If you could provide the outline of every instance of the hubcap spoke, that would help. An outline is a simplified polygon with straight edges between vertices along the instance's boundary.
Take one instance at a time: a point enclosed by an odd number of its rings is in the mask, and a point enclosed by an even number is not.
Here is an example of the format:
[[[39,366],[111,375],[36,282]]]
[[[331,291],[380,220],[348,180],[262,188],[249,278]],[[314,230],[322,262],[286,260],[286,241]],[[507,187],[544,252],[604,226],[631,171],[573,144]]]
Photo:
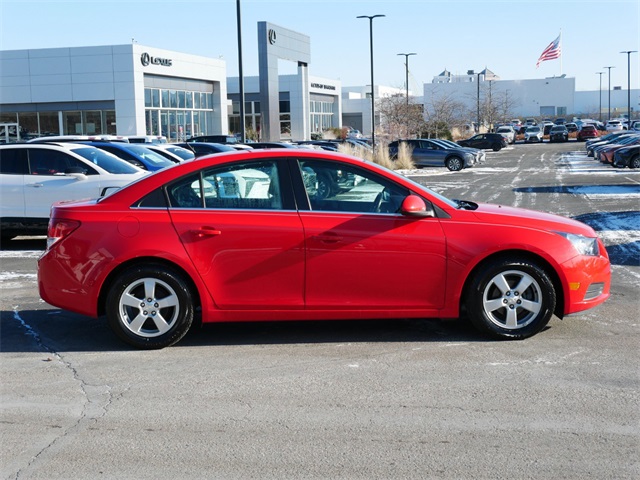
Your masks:
[[[143,313],[139,313],[128,325],[129,329],[135,333],[139,333],[147,318],[147,316],[142,314]]]
[[[518,326],[518,322],[517,309],[513,308],[515,309],[507,309],[506,327],[509,328],[517,328]]]
[[[176,295],[171,295],[159,300],[157,300],[158,308],[174,307],[178,306],[178,299]]]
[[[162,334],[169,330],[170,326],[162,316],[159,312],[156,316],[152,317],[151,318],[155,325],[158,330],[158,334]]]
[[[536,302],[528,300],[523,299],[521,304],[520,306],[524,309],[534,314],[535,314],[539,313],[541,309],[541,305],[540,302]]]
[[[155,292],[156,282],[152,279],[145,279],[144,281],[144,285],[145,295],[146,299],[153,299],[155,296]]]
[[[493,312],[501,308],[505,307],[501,296],[501,298],[486,301],[485,303],[485,307],[488,312]]]
[[[493,280],[494,283],[499,290],[504,293],[510,290],[510,287],[504,275],[497,275]]]
[[[518,284],[514,289],[516,291],[520,292],[520,295],[521,294],[526,291],[533,282],[533,279],[527,275],[523,275],[523,276]]]
[[[140,306],[141,301],[140,300],[129,293],[125,293],[122,297],[121,301],[122,305],[135,308],[139,308]]]

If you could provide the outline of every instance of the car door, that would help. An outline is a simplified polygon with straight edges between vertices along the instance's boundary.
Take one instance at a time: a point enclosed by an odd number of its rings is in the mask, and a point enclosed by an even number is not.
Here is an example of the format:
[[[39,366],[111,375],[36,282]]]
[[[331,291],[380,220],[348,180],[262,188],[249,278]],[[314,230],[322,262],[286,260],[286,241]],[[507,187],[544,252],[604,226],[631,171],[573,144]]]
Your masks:
[[[24,184],[25,192],[25,215],[29,218],[48,218],[51,206],[55,202],[99,197],[101,192],[100,176],[97,171],[88,164],[62,151],[44,148],[32,147],[27,149],[29,161],[29,174],[25,178]],[[71,171],[75,174],[64,174]]]
[[[239,310],[266,309],[302,309],[304,305],[304,240],[301,222],[295,209],[287,169],[284,176],[277,160],[271,160],[236,163],[204,169],[167,186],[172,222],[190,258],[208,289],[218,308]]]
[[[469,146],[475,148],[481,149],[488,148],[486,144],[487,143],[484,134],[479,134],[472,137],[469,141]]]
[[[442,154],[438,149],[436,145],[431,142],[423,140],[411,140],[411,146],[413,149],[412,156],[416,164],[420,166],[431,166],[442,165]]]
[[[353,175],[353,188],[326,198],[317,197],[309,182],[304,182],[308,199],[299,199],[298,205],[308,200],[309,210],[299,210],[304,230],[306,258],[305,293],[307,309],[369,310],[396,309],[414,309],[429,310],[441,307],[444,299],[445,269],[445,239],[438,218],[409,218],[397,213],[401,203],[409,191],[398,184],[360,167],[334,161],[307,160],[299,162],[298,175],[300,168],[307,172],[334,171],[333,175]]]
[[[28,160],[25,148],[16,148],[6,147],[0,149],[0,218],[5,219],[20,219],[25,217],[25,202],[24,183],[25,177],[28,172]]]

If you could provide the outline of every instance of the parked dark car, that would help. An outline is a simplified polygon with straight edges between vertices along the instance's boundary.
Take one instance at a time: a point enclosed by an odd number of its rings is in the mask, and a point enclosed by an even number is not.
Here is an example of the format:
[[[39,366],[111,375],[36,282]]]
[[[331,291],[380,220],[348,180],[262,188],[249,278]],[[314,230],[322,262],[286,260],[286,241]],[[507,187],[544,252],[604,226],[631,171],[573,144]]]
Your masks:
[[[176,163],[140,144],[134,144],[119,142],[111,142],[98,141],[94,142],[77,142],[84,144],[91,145],[108,152],[144,170],[152,171],[156,171],[175,164]]]
[[[480,133],[482,134],[477,134],[470,138],[456,142],[461,146],[482,149],[491,149],[494,151],[499,151],[503,148],[507,147],[507,141],[501,134],[491,133]]]
[[[549,142],[564,142],[568,141],[568,129],[563,125],[556,125],[551,128],[549,135]]]
[[[585,141],[589,139],[598,138],[600,134],[594,125],[583,125],[581,129],[577,132],[577,141]]]
[[[578,127],[576,123],[570,122],[571,123],[566,123],[565,126],[566,126],[569,133],[576,132],[578,131]]]
[[[201,142],[188,142],[186,143],[179,143],[174,145],[190,150],[194,152],[196,158],[198,158],[207,155],[231,151],[236,150],[230,145],[226,145],[217,143]]]
[[[232,135],[205,135],[201,136],[198,136],[187,139],[187,142],[191,143],[192,142],[219,143],[222,144],[230,144],[239,143],[238,138]]]
[[[615,151],[613,158],[613,166],[622,168],[626,167],[633,168],[640,168],[640,145],[630,146],[621,148]]]
[[[471,166],[475,163],[475,156],[471,152],[467,151],[462,148],[450,148],[438,142],[428,139],[403,139],[389,143],[389,153],[391,158],[396,158],[401,144],[407,144],[411,152],[412,160],[418,167],[429,166],[445,166],[451,171],[458,171]]]

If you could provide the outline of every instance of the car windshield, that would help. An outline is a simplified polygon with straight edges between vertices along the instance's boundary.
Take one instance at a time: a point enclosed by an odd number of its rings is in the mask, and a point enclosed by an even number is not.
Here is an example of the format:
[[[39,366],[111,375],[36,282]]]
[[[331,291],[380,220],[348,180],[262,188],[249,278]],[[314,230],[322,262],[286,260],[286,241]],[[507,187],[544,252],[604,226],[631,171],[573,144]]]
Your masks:
[[[174,165],[174,162],[151,150],[145,147],[136,145],[129,145],[125,148],[143,158],[151,164],[158,167],[164,167]]]
[[[537,127],[528,127],[526,130],[526,132],[531,133],[536,133],[540,132],[540,128],[536,126]]]
[[[94,147],[86,146],[88,147],[77,148],[73,149],[73,152],[79,155],[106,171],[113,174],[129,174],[141,172],[140,170],[132,165],[105,151]]]

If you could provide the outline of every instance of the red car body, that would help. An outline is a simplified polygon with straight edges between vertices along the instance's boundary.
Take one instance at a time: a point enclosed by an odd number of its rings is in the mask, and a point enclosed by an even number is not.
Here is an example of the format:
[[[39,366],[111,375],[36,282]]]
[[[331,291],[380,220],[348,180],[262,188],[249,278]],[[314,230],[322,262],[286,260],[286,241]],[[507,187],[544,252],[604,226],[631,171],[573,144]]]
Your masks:
[[[496,304],[497,297],[516,312],[520,307],[508,296],[534,282],[532,313],[547,304],[558,317],[597,306],[609,297],[610,266],[605,247],[589,226],[560,216],[504,206],[451,201],[391,171],[355,158],[326,152],[288,149],[241,152],[205,157],[161,170],[100,200],[55,204],[50,219],[48,249],[38,261],[38,284],[42,298],[52,305],[95,318],[106,312],[111,326],[122,339],[140,348],[159,348],[176,342],[185,332],[165,338],[161,332],[170,325],[140,327],[149,315],[145,298],[152,294],[133,294],[138,277],[180,290],[184,289],[194,307],[201,307],[202,322],[280,320],[404,318],[456,318],[466,311],[479,329],[498,337],[525,338],[545,326],[523,328]],[[278,177],[269,177],[269,192],[278,179],[282,204],[274,208],[257,208],[258,199],[251,199],[251,208],[209,208],[208,199],[186,208],[171,198],[179,181],[215,201],[226,201],[212,191],[214,179],[238,189],[244,178],[223,172],[252,172],[257,179],[266,176],[260,169],[265,161],[277,168]],[[310,193],[328,171],[349,174],[354,186],[326,199]],[[490,285],[499,285],[516,271],[510,291],[490,294]],[[478,316],[482,310],[498,312],[488,326]],[[595,250],[583,255],[572,242],[586,242]],[[155,279],[157,269],[170,272],[172,276]],[[377,184],[386,186],[374,198]],[[553,302],[547,298],[547,290],[553,290]],[[484,300],[468,300],[483,293]],[[358,199],[346,208],[342,203]],[[137,297],[129,309],[130,296]]]
[[[586,140],[599,137],[599,133],[597,129],[594,125],[583,125],[581,129],[577,133],[577,141],[586,141]]]

